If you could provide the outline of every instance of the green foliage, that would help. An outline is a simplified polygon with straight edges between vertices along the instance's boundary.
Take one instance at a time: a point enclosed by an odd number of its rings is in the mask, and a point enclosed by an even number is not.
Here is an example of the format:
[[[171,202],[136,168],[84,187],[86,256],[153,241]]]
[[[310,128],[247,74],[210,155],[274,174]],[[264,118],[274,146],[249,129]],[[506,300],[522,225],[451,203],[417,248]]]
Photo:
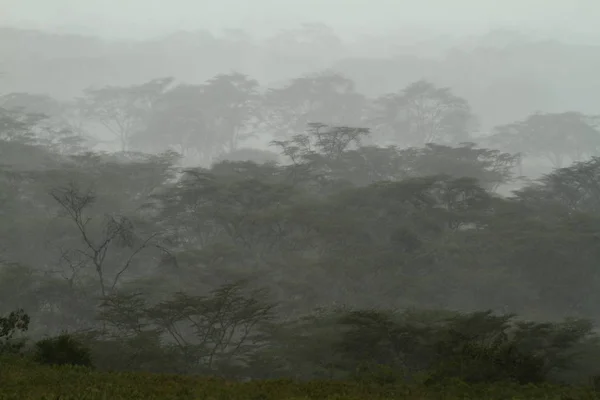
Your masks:
[[[561,113],[536,113],[521,121],[496,127],[490,141],[494,145],[512,151],[516,150],[533,155],[546,157],[556,169],[564,167],[564,157],[569,157],[574,161],[580,161],[584,155],[594,155],[597,148],[600,143],[600,137],[596,125],[596,117],[587,115],[577,112],[565,112]]]
[[[70,334],[64,333],[57,337],[44,339],[36,342],[34,348],[34,360],[42,364],[51,365],[70,365],[92,367],[91,351]]]
[[[117,293],[105,298],[100,306],[101,312],[98,317],[104,324],[104,329],[89,337],[90,343],[101,362],[96,364],[112,370],[131,369],[196,373],[212,373],[224,376],[240,375],[236,371],[241,369],[245,371],[246,359],[268,341],[267,329],[274,316],[274,305],[268,301],[264,290],[249,289],[243,281],[221,286],[205,296],[180,292],[150,306],[140,293]]]
[[[17,353],[25,346],[25,340],[15,340],[14,337],[18,332],[24,332],[28,330],[30,321],[30,316],[21,309],[10,312],[8,316],[0,317],[0,354],[11,353]]]
[[[586,343],[591,333],[583,323],[566,322],[554,324],[528,323],[516,321],[512,315],[496,316],[489,312],[479,312],[468,314],[419,312],[413,311],[403,313],[374,310],[340,310],[311,315],[310,319],[304,318],[302,324],[291,325],[292,332],[299,332],[285,339],[285,343],[294,343],[293,350],[286,353],[286,358],[297,373],[305,369],[305,378],[317,378],[315,366],[328,371],[327,377],[349,378],[382,382],[417,380],[420,375],[427,374],[427,384],[436,384],[451,378],[470,383],[515,382],[522,384],[538,384],[550,380],[550,374],[567,370],[574,367],[579,355],[573,351],[578,345]],[[313,367],[308,368],[299,361],[295,350],[301,354],[300,358],[305,363],[310,359],[307,355],[320,354],[317,359],[311,360]]]
[[[515,381],[521,384],[536,383],[541,383],[545,381],[546,377],[543,372],[544,361],[532,354],[525,354],[518,350],[513,344],[493,343],[487,346],[467,342],[460,345],[460,351],[442,358],[434,367],[428,383],[432,383],[453,378],[457,378],[468,383],[482,383]],[[439,347],[447,346],[449,343],[442,343]]]
[[[54,367],[32,366],[21,363],[0,366],[3,382],[0,399],[12,400],[23,399],[45,399],[90,400],[113,399],[117,400],[168,399],[223,399],[308,400],[313,399],[348,400],[371,399],[375,400],[414,399],[458,399],[473,398],[485,400],[526,399],[562,400],[567,399],[599,399],[593,391],[582,387],[569,387],[554,385],[527,385],[505,384],[469,385],[457,380],[444,382],[436,385],[406,384],[399,383],[383,385],[375,385],[362,381],[324,381],[296,382],[289,380],[256,381],[244,383],[238,383],[209,378],[141,373],[103,373],[70,366]]]
[[[79,108],[88,119],[102,123],[119,138],[122,149],[151,142],[157,152],[171,145],[195,152],[208,167],[177,169],[178,156],[172,152],[156,155],[127,152],[112,154],[60,150],[61,136],[53,131],[48,141],[38,140],[45,118],[0,109],[0,238],[5,258],[16,261],[2,269],[1,298],[7,309],[26,308],[34,322],[32,336],[65,329],[85,331],[36,342],[37,359],[42,363],[94,365],[101,370],[209,374],[236,380],[278,378],[353,380],[356,385],[391,386],[425,381],[430,389],[447,385],[458,391],[481,384],[508,385],[580,380],[596,374],[600,344],[590,321],[597,319],[600,300],[599,189],[598,158],[559,169],[505,198],[496,193],[499,186],[512,183],[523,156],[508,145],[523,138],[528,152],[549,155],[557,164],[581,151],[577,136],[592,154],[597,144],[591,121],[576,113],[535,115],[498,133],[511,154],[466,142],[474,128],[470,105],[447,89],[424,82],[413,83],[402,91],[376,100],[373,111],[348,78],[332,73],[303,77],[262,97],[257,82],[241,74],[220,75],[205,84],[171,87],[169,78],[123,88],[89,89]],[[286,163],[276,164],[274,154],[238,147],[258,128],[270,127]],[[14,334],[30,321],[21,311],[1,320],[0,336],[13,346]],[[13,103],[33,103],[53,113],[61,113],[45,99],[12,97]],[[386,137],[392,143],[418,146],[403,149],[373,145]],[[548,138],[538,150],[533,144],[540,138]],[[550,323],[567,316],[582,318]]]
[[[391,385],[401,383],[406,380],[406,375],[401,369],[395,368],[383,364],[379,364],[366,362],[359,365],[353,375],[353,379],[357,381],[380,386]]]

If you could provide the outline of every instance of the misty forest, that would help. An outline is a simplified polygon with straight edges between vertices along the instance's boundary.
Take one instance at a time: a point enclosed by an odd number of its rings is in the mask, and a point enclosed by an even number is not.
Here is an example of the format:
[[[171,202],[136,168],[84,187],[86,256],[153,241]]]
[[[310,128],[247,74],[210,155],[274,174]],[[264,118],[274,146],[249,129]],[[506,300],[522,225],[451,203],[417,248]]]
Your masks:
[[[600,374],[600,340],[595,327],[600,318],[600,167],[599,48],[530,38],[513,32],[494,32],[447,48],[395,46],[375,36],[358,45],[345,43],[323,24],[305,24],[259,42],[239,30],[220,35],[184,32],[163,38],[129,43],[6,28],[0,31],[0,353],[34,353],[41,362],[84,364],[105,371],[142,371],[215,376],[233,380],[292,379],[414,379],[426,372],[428,383],[451,377],[469,382],[582,383]]]

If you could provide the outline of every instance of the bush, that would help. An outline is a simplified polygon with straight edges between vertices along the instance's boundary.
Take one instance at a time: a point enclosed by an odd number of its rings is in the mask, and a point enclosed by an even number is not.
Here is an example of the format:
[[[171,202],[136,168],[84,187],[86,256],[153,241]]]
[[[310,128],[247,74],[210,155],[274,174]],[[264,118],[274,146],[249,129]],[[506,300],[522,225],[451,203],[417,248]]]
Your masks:
[[[376,400],[475,399],[490,400],[522,399],[533,400],[600,399],[589,390],[583,387],[552,385],[527,385],[507,384],[467,385],[456,378],[436,387],[417,384],[403,384],[383,386],[360,382],[318,380],[299,382],[287,379],[240,383],[206,377],[165,374],[130,373],[104,373],[65,366],[52,368],[39,365],[31,366],[22,363],[3,370],[4,382],[0,396],[4,400],[40,399],[133,400],[168,399],[213,399],[246,400],[253,399],[276,400],[284,399],[289,400],[354,400],[363,399]]]
[[[59,337],[44,339],[35,343],[34,360],[40,364],[53,365],[73,365],[91,367],[93,366],[91,355],[91,351],[80,342],[67,333],[63,333]]]
[[[519,351],[512,343],[501,343],[483,346],[470,343],[466,343],[460,352],[440,360],[433,369],[428,383],[434,383],[448,379],[456,378],[469,384],[504,382],[510,381],[522,384],[542,384],[546,379],[544,372],[544,361],[536,356]]]
[[[28,329],[30,318],[22,309],[11,312],[7,317],[0,317],[0,354],[12,353],[10,354],[19,353],[25,344],[25,340],[14,340],[14,335],[18,332],[24,332]]]

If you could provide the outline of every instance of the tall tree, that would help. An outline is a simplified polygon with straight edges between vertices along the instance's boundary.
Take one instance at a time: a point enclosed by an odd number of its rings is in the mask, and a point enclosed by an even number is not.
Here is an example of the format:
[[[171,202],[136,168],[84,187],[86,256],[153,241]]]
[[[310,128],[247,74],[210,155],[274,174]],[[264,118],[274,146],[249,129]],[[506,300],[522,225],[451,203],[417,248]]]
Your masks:
[[[385,95],[375,99],[371,112],[370,121],[373,125],[375,135],[394,144],[404,146],[421,146],[428,143],[456,144],[468,141],[474,127],[475,120],[469,105],[466,100],[453,94],[449,88],[440,88],[427,81],[422,80],[411,84],[400,92]]]
[[[220,74],[211,79],[203,85],[203,92],[205,99],[203,110],[211,127],[216,133],[225,151],[235,151],[239,146],[240,142],[252,135],[250,123],[256,124],[260,120],[259,109],[260,96],[258,92],[259,82],[240,73],[231,73],[229,74]]]
[[[518,198],[530,204],[535,204],[536,208],[541,209],[554,205],[559,205],[572,212],[586,212],[600,215],[600,157],[593,157],[589,160],[577,162],[568,167],[557,169],[541,178],[533,184],[516,191]]]
[[[89,141],[84,132],[71,124],[67,117],[68,104],[59,101],[49,96],[24,93],[13,93],[8,95],[0,97],[0,103],[4,108],[0,111],[4,134],[4,139],[8,139],[10,135],[13,141],[19,137],[23,140],[27,140],[49,146],[58,153],[71,154],[84,151]]]
[[[4,108],[24,112],[22,113],[44,115],[49,118],[60,120],[65,108],[65,104],[47,95],[24,93],[11,93],[0,97],[0,106]]]
[[[25,144],[35,144],[38,140],[38,136],[36,131],[39,123],[46,117],[39,114],[30,114],[24,113],[18,110],[10,109],[0,108],[0,140],[7,142],[17,142]]]
[[[295,79],[283,88],[270,89],[266,95],[265,103],[267,123],[273,129],[276,136],[290,137],[303,132],[309,123],[320,123],[333,126],[359,126],[366,100],[363,95],[357,92],[353,81],[335,72],[326,71]]]
[[[190,157],[194,151],[202,162],[210,162],[213,158],[223,152],[236,150],[242,141],[252,135],[252,128],[260,119],[258,107],[260,97],[258,91],[258,82],[241,73],[219,74],[202,85],[183,84],[170,89],[154,102],[145,128],[137,132],[133,138],[135,144],[140,148],[152,151],[163,151],[172,146],[184,155]]]
[[[576,112],[565,112],[563,113],[536,113],[522,121],[500,126],[495,128],[492,135],[487,139],[490,144],[501,147],[507,151],[518,151],[529,155],[544,157],[550,161],[555,168],[563,167],[566,156],[574,161],[579,161],[586,155],[596,155],[600,147],[600,133],[597,127],[598,119]]]
[[[515,172],[521,160],[521,155],[506,153],[500,151],[477,147],[474,143],[464,143],[460,146],[452,147],[430,143],[422,148],[412,148],[401,150],[399,156],[408,176],[429,176],[441,174],[446,174],[457,178],[468,177],[477,179],[480,185],[489,190],[494,191],[501,185],[509,183],[515,178]]]
[[[132,135],[138,130],[144,128],[144,123],[154,102],[158,100],[167,87],[173,82],[173,78],[160,78],[143,84],[121,87],[108,86],[101,88],[89,88],[84,91],[84,96],[80,102],[80,106],[86,116],[91,119],[99,122],[115,136],[119,142],[121,152],[128,150]]]

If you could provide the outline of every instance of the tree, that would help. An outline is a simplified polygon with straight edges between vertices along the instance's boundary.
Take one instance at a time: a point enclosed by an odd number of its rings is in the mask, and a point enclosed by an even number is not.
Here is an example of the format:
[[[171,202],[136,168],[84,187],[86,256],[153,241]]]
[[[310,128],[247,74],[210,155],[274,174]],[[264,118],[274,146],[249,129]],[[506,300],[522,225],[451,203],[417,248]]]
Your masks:
[[[274,140],[270,144],[279,148],[282,154],[293,163],[293,169],[297,172],[302,172],[303,180],[309,179],[314,183],[320,181],[319,187],[323,190],[325,181],[339,180],[348,177],[348,173],[354,172],[347,156],[350,151],[359,149],[363,140],[369,136],[369,129],[343,126],[329,126],[319,123],[309,123],[307,133],[294,135],[290,140]]]
[[[229,161],[236,162],[251,161],[257,163],[277,163],[279,160],[279,154],[266,150],[262,150],[248,147],[249,148],[240,148],[236,150],[221,154],[220,156],[216,158],[215,162]]]
[[[26,114],[19,110],[0,108],[0,139],[4,142],[18,142],[24,144],[35,144],[38,140],[36,133],[36,129],[41,121],[45,118],[43,115],[35,114]]]
[[[69,123],[62,116],[63,106],[53,99],[42,96],[34,96],[22,94],[15,94],[4,101],[8,108],[0,108],[0,139],[20,142],[26,144],[34,144],[47,146],[56,152],[64,154],[71,154],[83,151],[87,140],[80,131],[74,131]],[[47,111],[54,114],[46,114],[41,111]]]
[[[135,134],[132,139],[137,148],[152,151],[163,151],[171,146],[175,147],[185,158],[191,150],[196,150],[204,157],[209,157],[217,151],[217,139],[214,132],[210,130],[207,119],[203,112],[205,101],[202,85],[180,84],[167,91],[153,104],[146,127]]]
[[[251,128],[260,118],[257,107],[259,99],[258,82],[242,74],[234,73],[218,75],[202,85],[179,85],[164,93],[151,109],[147,127],[136,134],[134,139],[138,147],[156,151],[163,151],[170,146],[174,146],[186,156],[191,151],[196,151],[204,162],[209,161],[214,157],[225,151],[235,151],[243,140],[251,136]]]
[[[239,377],[239,373],[250,356],[266,344],[265,330],[274,318],[275,304],[269,301],[266,290],[249,290],[246,283],[238,281],[211,290],[206,294],[195,294],[178,291],[168,298],[153,305],[148,305],[141,293],[115,293],[103,300],[99,317],[109,327],[105,334],[122,341],[144,338],[149,339],[157,333],[164,343],[175,351],[185,372],[208,373],[232,377]],[[145,358],[143,352],[157,348],[129,348],[130,356]]]
[[[497,127],[487,141],[492,145],[500,147],[506,151],[522,153],[533,156],[539,156],[547,158],[555,168],[563,168],[565,156],[574,161],[579,161],[586,155],[595,155],[600,145],[600,132],[596,129],[596,119],[576,112],[566,112],[564,113],[538,113],[530,116],[522,121]]]
[[[275,89],[270,89],[265,96],[265,102],[267,125],[274,130],[275,136],[287,138],[304,131],[309,123],[319,123],[332,126],[360,126],[365,100],[364,96],[356,92],[353,82],[339,74],[329,71],[323,72],[294,79],[286,87]]]
[[[70,218],[55,218],[57,212],[65,211],[48,192],[66,194],[59,190],[69,188],[66,182],[73,181],[84,187],[91,184],[95,187],[94,203],[85,209],[82,217],[90,221],[85,227],[90,240],[98,247],[110,232],[109,224],[111,214],[117,223],[124,222],[119,217],[126,214],[135,227],[135,234],[139,236],[133,248],[119,245],[118,240],[112,241],[103,265],[107,291],[119,270],[144,239],[161,229],[149,225],[144,216],[149,210],[140,210],[140,206],[147,202],[148,195],[171,178],[172,158],[160,156],[143,156],[132,162],[116,155],[86,154],[69,157],[56,155],[48,148],[11,143],[0,143],[0,154],[5,166],[0,167],[0,243],[6,259],[19,264],[21,268],[2,268],[3,282],[12,283],[2,289],[6,304],[19,304],[28,309],[35,320],[35,334],[93,326],[93,311],[96,306],[100,285],[90,256],[92,252],[82,241],[81,235]],[[133,258],[130,265],[118,280],[117,287],[131,279],[143,270],[145,274],[152,270],[161,253],[154,247],[158,242],[157,236],[151,244]]]
[[[271,144],[280,148],[283,154],[289,158],[294,163],[298,163],[309,161],[317,155],[321,155],[328,159],[336,159],[342,156],[345,151],[355,148],[361,144],[361,140],[368,136],[369,130],[365,128],[355,128],[344,126],[331,126],[321,123],[308,123],[308,133],[294,135],[291,140],[276,140],[271,142]]]
[[[121,277],[130,267],[135,256],[147,247],[155,245],[152,241],[157,235],[153,234],[144,239],[137,237],[134,231],[134,226],[131,220],[125,217],[107,215],[99,233],[93,234],[91,224],[92,219],[86,216],[86,212],[95,201],[95,197],[91,191],[83,192],[75,184],[66,187],[53,190],[50,194],[62,208],[68,217],[78,230],[84,248],[76,251],[91,263],[96,272],[101,293],[103,297],[117,286]],[[107,265],[106,261],[110,251],[115,245],[120,245],[131,249],[131,253],[115,272],[111,283],[106,282]]]
[[[30,114],[43,115],[50,119],[54,119],[56,122],[60,122],[64,109],[65,105],[57,100],[47,95],[23,93],[11,93],[0,97],[0,106],[6,109],[10,109],[15,111],[19,111],[24,114]]]
[[[229,163],[225,162],[213,165],[212,170],[192,169],[185,171],[182,179],[166,191],[157,195],[161,213],[159,218],[163,221],[163,226],[171,227],[173,247],[177,254],[179,262],[187,264],[192,268],[202,268],[206,274],[203,279],[207,282],[217,282],[221,279],[230,279],[229,274],[243,276],[256,267],[261,267],[257,260],[263,260],[278,250],[278,245],[282,239],[281,227],[277,225],[281,210],[290,203],[295,191],[277,167],[269,164],[259,165],[249,162]],[[240,270],[240,265],[246,265],[247,269]]]
[[[119,142],[121,151],[127,151],[132,135],[138,130],[144,127],[144,123],[152,106],[160,97],[169,85],[173,82],[173,78],[159,78],[146,83],[127,87],[119,87],[107,86],[99,89],[89,88],[84,91],[84,96],[80,101],[80,106],[86,116],[91,119],[99,122],[115,136]]]
[[[600,157],[592,157],[589,161],[578,161],[569,167],[558,169],[542,177],[535,183],[515,192],[517,197],[541,210],[555,205],[572,213],[583,212],[600,215]]]
[[[28,330],[30,321],[29,315],[25,313],[23,309],[19,309],[11,312],[7,317],[0,317],[0,354],[5,353],[10,353],[21,350],[25,346],[25,341],[14,341],[14,335],[18,332],[24,332]]]
[[[510,154],[483,148],[476,148],[475,143],[464,143],[459,146],[453,147],[430,143],[421,148],[411,148],[400,150],[393,146],[385,148],[374,146],[363,146],[363,142],[367,141],[370,135],[370,129],[335,126],[331,127],[317,123],[309,125],[308,133],[296,135],[290,140],[274,140],[271,144],[281,149],[283,155],[297,165],[305,165],[323,176],[353,183],[360,186],[383,180],[398,180],[414,177],[422,177],[446,174],[458,178],[468,177],[477,179],[482,186],[489,190],[496,190],[499,185],[511,182],[520,159],[520,154]]]
[[[521,154],[512,154],[484,148],[477,148],[474,143],[466,143],[453,147],[429,143],[422,148],[412,148],[401,150],[399,156],[402,165],[406,172],[406,176],[427,176],[445,174],[458,178],[466,177],[475,178],[485,188],[493,192],[501,185],[511,183],[521,159]]]
[[[212,128],[216,133],[225,151],[235,151],[243,140],[251,136],[253,132],[248,132],[251,124],[256,125],[260,119],[258,107],[260,99],[258,91],[259,83],[245,75],[237,73],[219,74],[203,85],[203,93],[206,101],[203,107],[203,111],[208,118]]]
[[[161,303],[148,310],[148,314],[154,319],[155,323],[171,335],[171,339],[177,344],[192,368],[201,368],[210,371],[218,367],[231,366],[235,358],[246,355],[264,344],[260,334],[261,326],[272,318],[274,305],[266,302],[264,291],[254,291],[246,295],[242,292],[243,286],[238,283],[226,285],[212,291],[211,296],[191,296],[184,293],[176,293],[172,300]]]
[[[419,81],[409,85],[405,89],[398,93],[384,95],[375,100],[372,106],[370,120],[377,136],[402,146],[421,146],[428,143],[455,144],[468,141],[473,130],[474,118],[469,105],[466,100],[453,94],[449,88],[439,88],[426,81]]]

